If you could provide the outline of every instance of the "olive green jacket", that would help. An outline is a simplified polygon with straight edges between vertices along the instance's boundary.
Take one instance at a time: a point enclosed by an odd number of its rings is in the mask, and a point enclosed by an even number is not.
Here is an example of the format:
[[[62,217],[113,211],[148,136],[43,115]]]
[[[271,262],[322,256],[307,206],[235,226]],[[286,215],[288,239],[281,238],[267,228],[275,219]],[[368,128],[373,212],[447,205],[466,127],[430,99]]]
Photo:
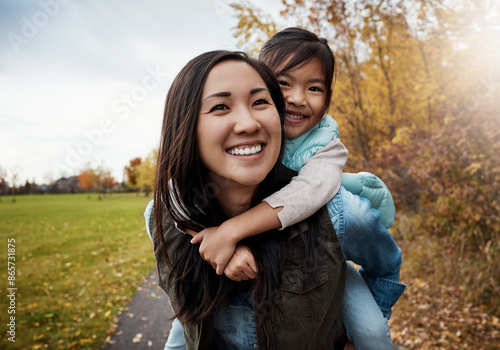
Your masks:
[[[299,349],[303,350],[334,349],[343,349],[346,341],[346,334],[341,318],[341,305],[345,283],[345,263],[343,254],[326,208],[322,208],[320,218],[321,237],[320,241],[324,248],[319,265],[319,272],[314,280],[303,291],[304,272],[296,266],[305,266],[307,262],[307,256],[301,236],[309,227],[304,220],[281,233],[289,235],[290,244],[286,254],[286,263],[283,273],[281,290],[282,296],[282,307],[283,313],[277,311],[273,313],[270,319],[256,326],[259,349],[274,350],[284,349],[288,350]],[[187,349],[212,349],[214,326],[212,318],[195,327],[184,327],[184,331]],[[149,223],[154,245],[154,250],[159,273],[159,284],[166,292],[173,308],[177,307],[172,288],[167,284],[170,271],[156,238],[156,230],[154,226],[154,218],[150,217]],[[181,240],[190,238],[176,228],[170,216],[166,215],[163,225],[165,231],[164,236],[169,256],[173,256],[176,248]]]

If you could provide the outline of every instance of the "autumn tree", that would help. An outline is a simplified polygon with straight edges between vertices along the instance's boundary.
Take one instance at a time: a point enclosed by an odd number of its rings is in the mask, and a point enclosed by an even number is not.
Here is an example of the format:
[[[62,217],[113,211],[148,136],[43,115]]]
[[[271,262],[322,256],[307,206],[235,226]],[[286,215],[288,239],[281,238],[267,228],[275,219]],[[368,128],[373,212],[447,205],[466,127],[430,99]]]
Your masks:
[[[238,19],[238,22],[234,29],[235,31],[234,35],[238,40],[238,44],[242,49],[251,54],[258,55],[260,48],[268,39],[270,37],[278,31],[278,27],[269,14],[259,8],[255,7],[248,0],[230,4],[236,14]]]
[[[107,171],[102,174],[102,178],[101,183],[102,183],[103,191],[106,193],[111,189],[116,186],[117,183],[114,177],[112,176],[110,171]]]
[[[138,176],[138,169],[142,162],[142,158],[138,157],[131,160],[130,159],[129,165],[125,166],[124,171],[126,185],[132,189],[136,189],[138,188],[138,184],[137,180]]]
[[[80,188],[86,190],[90,192],[96,192],[98,195],[98,199],[101,200],[102,198],[102,194],[106,194],[108,190],[114,187],[117,183],[113,176],[112,177],[111,172],[106,169],[103,164],[93,167],[89,163],[86,169],[83,170],[77,177],[79,181],[78,186]]]
[[[137,185],[139,189],[147,195],[153,190],[154,186],[154,182],[156,165],[158,154],[158,150],[154,148],[150,153],[138,167],[137,170]]]
[[[94,191],[96,191],[98,184],[98,178],[99,176],[94,169],[93,169],[89,167],[88,168],[82,171],[77,177],[79,181],[78,186],[78,188],[86,190],[89,192]],[[89,193],[89,197],[90,199],[90,195]]]

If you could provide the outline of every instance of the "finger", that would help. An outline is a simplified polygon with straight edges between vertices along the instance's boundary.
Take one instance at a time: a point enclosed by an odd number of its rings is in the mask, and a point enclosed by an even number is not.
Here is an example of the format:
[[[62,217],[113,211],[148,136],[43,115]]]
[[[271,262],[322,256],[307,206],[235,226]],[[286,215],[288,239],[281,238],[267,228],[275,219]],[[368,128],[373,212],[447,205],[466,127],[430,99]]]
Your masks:
[[[242,280],[238,275],[230,273],[226,273],[225,276],[234,281],[240,282]]]
[[[218,266],[220,265],[215,265],[214,263],[214,269],[216,270],[216,274],[219,275],[223,275],[224,273],[224,269],[222,269]]]
[[[202,241],[204,237],[203,231],[199,232],[194,231],[190,229],[186,229],[186,232],[192,236],[191,243],[195,244],[198,243],[202,242]]]
[[[227,265],[228,264],[223,265],[221,264],[217,264],[216,272],[219,276],[220,275],[224,274],[224,271]]]
[[[247,262],[248,265],[253,272],[254,274],[255,272],[255,277],[252,278],[255,278],[257,273],[258,273],[258,269],[257,265],[255,261],[255,259],[251,258],[253,259],[249,259]]]
[[[249,280],[249,277],[246,275],[240,275],[241,280],[245,280],[243,281]]]
[[[252,278],[254,277],[250,277],[254,274],[254,271],[249,268],[251,267],[247,266],[238,265],[230,268],[228,268],[224,270],[224,274],[229,278],[236,281],[247,280]]]
[[[253,279],[255,278],[257,274],[251,269],[249,265],[244,265],[246,266],[242,266],[239,270],[240,276],[243,280]]]
[[[245,268],[245,273],[248,277],[250,279],[255,279],[257,277],[257,273],[249,264],[246,270]]]
[[[229,267],[231,268],[226,268],[224,271],[225,276],[234,281],[240,281],[242,280],[240,271],[236,268],[233,268]]]

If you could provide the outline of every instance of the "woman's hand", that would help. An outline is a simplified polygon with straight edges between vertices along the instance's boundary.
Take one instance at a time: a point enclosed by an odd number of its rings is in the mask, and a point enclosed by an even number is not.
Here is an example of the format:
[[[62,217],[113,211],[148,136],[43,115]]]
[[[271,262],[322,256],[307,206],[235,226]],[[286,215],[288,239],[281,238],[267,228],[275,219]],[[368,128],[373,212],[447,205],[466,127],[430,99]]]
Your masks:
[[[212,265],[218,275],[222,275],[228,263],[235,252],[237,240],[232,238],[234,235],[226,230],[224,224],[220,226],[208,228],[203,230],[198,233],[188,232],[193,235],[192,244],[200,243],[199,252],[202,258],[210,264]]]
[[[232,257],[224,270],[224,274],[229,278],[234,281],[240,281],[245,280],[252,279],[256,278],[258,270],[254,257],[251,251],[247,246],[241,245],[237,245],[234,253]]]

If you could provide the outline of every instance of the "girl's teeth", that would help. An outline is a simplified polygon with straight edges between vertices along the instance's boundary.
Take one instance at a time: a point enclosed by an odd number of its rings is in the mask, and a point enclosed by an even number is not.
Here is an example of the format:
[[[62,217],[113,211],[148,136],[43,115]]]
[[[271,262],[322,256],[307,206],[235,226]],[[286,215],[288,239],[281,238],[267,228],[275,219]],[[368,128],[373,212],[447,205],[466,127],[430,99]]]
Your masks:
[[[261,145],[257,145],[257,146],[242,148],[244,149],[239,149],[237,148],[229,150],[228,153],[232,155],[251,155],[259,153],[263,150],[262,149]]]
[[[304,118],[304,116],[300,116],[291,114],[287,114],[286,116],[291,119],[299,120]]]

